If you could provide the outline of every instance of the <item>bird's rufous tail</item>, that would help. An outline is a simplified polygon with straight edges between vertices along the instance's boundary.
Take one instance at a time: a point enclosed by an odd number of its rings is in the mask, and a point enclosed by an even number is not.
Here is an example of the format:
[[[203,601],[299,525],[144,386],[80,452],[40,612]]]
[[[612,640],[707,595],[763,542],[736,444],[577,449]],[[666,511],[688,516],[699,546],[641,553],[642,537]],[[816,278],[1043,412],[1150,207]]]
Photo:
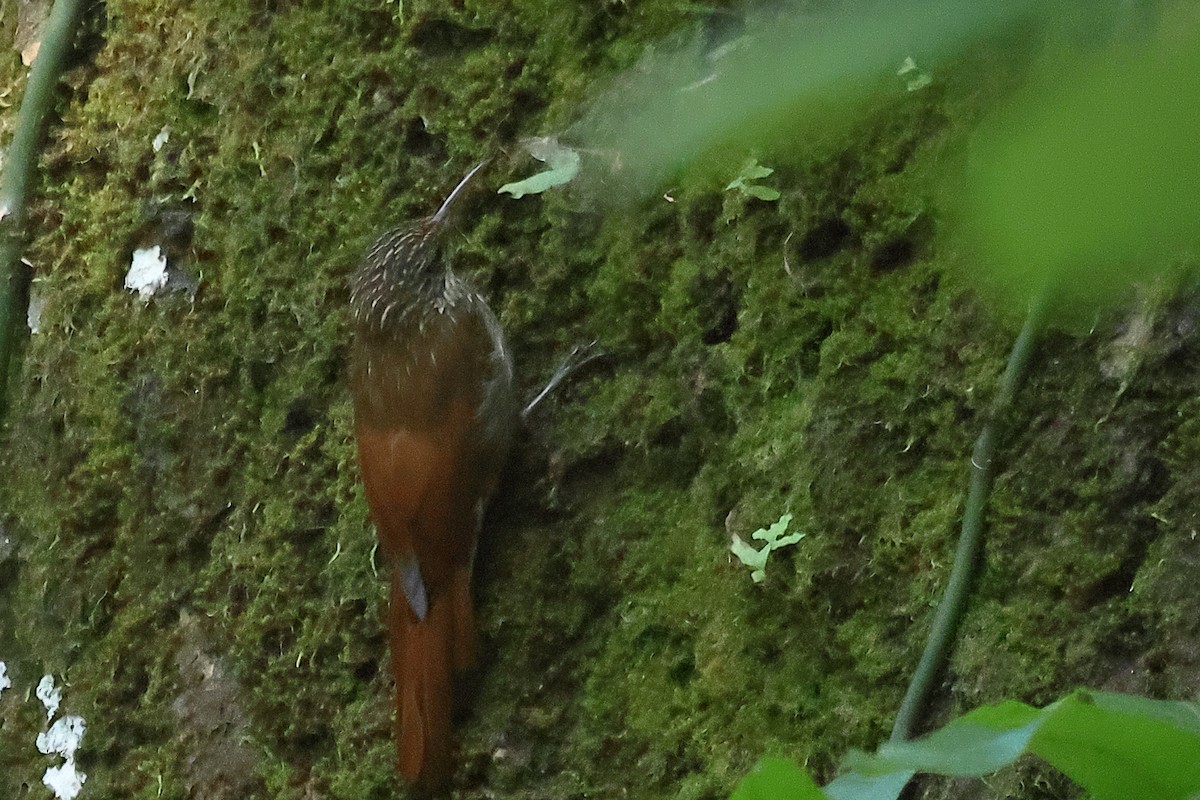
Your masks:
[[[467,571],[463,570],[452,581],[448,592],[431,598],[426,616],[420,621],[412,611],[397,578],[393,578],[389,616],[392,671],[395,685],[397,759],[399,770],[410,782],[427,789],[439,789],[448,783],[452,768],[452,672],[468,668],[474,660],[474,624]]]

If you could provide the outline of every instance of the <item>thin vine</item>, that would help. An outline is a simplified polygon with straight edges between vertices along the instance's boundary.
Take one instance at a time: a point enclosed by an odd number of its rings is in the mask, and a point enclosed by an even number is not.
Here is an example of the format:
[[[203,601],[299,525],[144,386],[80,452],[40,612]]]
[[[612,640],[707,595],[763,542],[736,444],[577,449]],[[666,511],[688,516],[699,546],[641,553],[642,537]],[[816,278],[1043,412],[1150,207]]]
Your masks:
[[[938,608],[921,658],[914,672],[896,717],[890,739],[894,742],[910,739],[926,707],[929,695],[945,664],[965,608],[982,547],[983,517],[995,472],[996,451],[1016,393],[1025,376],[1042,325],[1049,294],[1043,290],[1033,301],[1015,342],[970,460],[970,482],[961,530],[947,587]]]
[[[38,53],[34,60],[18,113],[13,141],[6,154],[0,177],[0,419],[7,410],[8,383],[19,321],[24,319],[26,311],[22,299],[28,296],[28,277],[19,264],[26,240],[26,209],[30,183],[37,167],[38,147],[46,117],[54,102],[56,88],[63,71],[67,54],[73,42],[83,4],[82,0],[55,0]]]

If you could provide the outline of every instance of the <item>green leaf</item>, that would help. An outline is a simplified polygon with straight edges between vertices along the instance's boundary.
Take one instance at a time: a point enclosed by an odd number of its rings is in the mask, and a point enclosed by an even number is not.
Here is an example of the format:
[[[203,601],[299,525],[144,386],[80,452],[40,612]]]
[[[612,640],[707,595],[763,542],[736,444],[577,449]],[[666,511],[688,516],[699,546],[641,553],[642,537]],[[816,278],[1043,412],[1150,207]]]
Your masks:
[[[761,583],[765,578],[765,566],[771,552],[781,547],[795,544],[805,537],[802,532],[784,536],[793,516],[789,513],[781,516],[777,522],[771,525],[769,529],[758,529],[752,534],[752,538],[766,542],[762,548],[756,549],[736,534],[731,535],[730,549],[741,562],[752,570],[751,576],[755,583]]]
[[[1184,800],[1200,793],[1200,711],[1195,704],[1153,700],[1104,692],[1078,691],[1047,709],[1052,711],[1033,739],[1030,750],[1053,765],[1085,789],[1094,800],[1118,800],[1122,798],[1145,797],[1160,800]]]
[[[826,795],[816,785],[806,772],[787,759],[776,757],[763,757],[734,790],[731,800],[826,800]]]
[[[761,583],[765,578],[765,566],[771,547],[767,545],[760,549],[755,548],[747,543],[736,534],[732,534],[730,549],[741,562],[752,570],[751,576],[755,583]]]
[[[786,513],[767,529],[760,529],[751,534],[754,539],[765,541],[770,549],[775,549],[785,544],[792,544],[802,538],[804,534],[795,534],[791,537],[785,537],[794,540],[786,542],[779,542],[793,518],[790,513]]]
[[[743,188],[747,194],[758,199],[766,201],[776,201],[781,197],[781,193],[777,189],[759,185],[747,185]]]
[[[758,164],[757,159],[750,159],[741,168],[739,177],[747,181],[756,180],[770,176],[774,171],[774,169]]]
[[[534,158],[547,164],[551,168],[519,181],[506,184],[499,188],[498,193],[509,192],[516,200],[528,194],[535,194],[568,182],[578,173],[580,165],[580,156],[578,152],[560,144],[552,137],[538,137],[525,140],[523,143],[526,149]]]
[[[924,772],[963,777],[985,775],[1011,763],[1025,753],[1037,755],[1078,783],[1095,800],[1119,800],[1144,797],[1159,800],[1189,800],[1200,795],[1200,707],[1193,703],[1160,701],[1111,693],[1079,690],[1040,710],[1012,700],[976,709],[919,741],[886,743],[873,755],[852,752],[846,759],[847,772],[826,787],[826,794],[835,800],[894,800],[914,773]]]
[[[774,169],[758,164],[756,159],[751,158],[740,167],[738,175],[725,187],[725,191],[736,190],[752,197],[766,201],[774,201],[779,199],[781,195],[776,189],[750,183],[752,181],[767,177],[774,173]]]
[[[887,743],[880,747],[876,757],[874,770],[887,765],[888,771],[911,770],[957,776],[977,776],[989,773],[1009,764],[1021,755],[1044,720],[1046,713],[1016,701],[1006,701],[997,705],[981,707],[955,720],[919,741]]]
[[[822,788],[825,794],[831,800],[895,800],[914,774],[910,771],[900,771],[877,776],[866,776],[855,772],[851,772],[841,776]]]

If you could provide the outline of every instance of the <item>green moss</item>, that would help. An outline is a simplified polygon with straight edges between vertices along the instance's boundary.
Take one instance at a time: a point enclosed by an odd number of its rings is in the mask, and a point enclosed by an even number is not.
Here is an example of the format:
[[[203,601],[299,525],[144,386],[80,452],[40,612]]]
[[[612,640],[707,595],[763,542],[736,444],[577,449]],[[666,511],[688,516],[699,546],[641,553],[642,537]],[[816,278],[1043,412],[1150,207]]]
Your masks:
[[[79,72],[47,159],[40,231],[29,253],[48,304],[25,357],[4,455],[6,527],[19,545],[19,584],[0,589],[27,687],[46,669],[67,679],[65,710],[88,718],[83,765],[96,796],[189,796],[378,798],[396,796],[379,579],[357,477],[342,369],[347,275],[375,231],[430,208],[464,168],[522,136],[554,132],[574,120],[578,100],[655,38],[697,18],[674,1],[599,4],[382,2],[174,6],[109,1],[103,46]],[[945,146],[1004,83],[948,82],[868,121],[840,147],[810,163],[771,162],[783,198],[771,205],[692,185],[631,212],[600,214],[571,197],[471,199],[454,258],[491,296],[514,342],[522,383],[532,391],[571,344],[597,339],[608,354],[533,419],[490,520],[477,572],[482,653],[463,724],[459,797],[722,797],[762,752],[790,755],[828,779],[848,746],[869,747],[885,735],[948,569],[966,478],[966,459],[1013,333],[947,274],[962,265],[936,245],[937,212],[926,199]],[[990,517],[988,557],[939,714],[1005,696],[1042,701],[1079,682],[1185,695],[1195,671],[1193,496],[1196,476],[1194,301],[1164,306],[1125,392],[1097,366],[1120,320],[1102,320],[1094,336],[1050,341],[1022,398]],[[196,767],[195,755],[231,745],[181,710],[180,699],[215,690],[179,664],[192,651],[218,664],[251,757],[225,777]],[[174,265],[197,280],[198,292],[139,301],[120,288],[132,248],[167,238]],[[44,766],[31,744],[40,721],[15,690],[0,701],[0,781],[33,780]],[[773,557],[767,583],[756,587],[727,550],[730,532],[744,536],[787,511],[807,538]],[[987,790],[992,797],[1041,778],[1024,772]],[[157,154],[149,143],[167,125],[171,138]],[[500,159],[496,173],[526,169]]]

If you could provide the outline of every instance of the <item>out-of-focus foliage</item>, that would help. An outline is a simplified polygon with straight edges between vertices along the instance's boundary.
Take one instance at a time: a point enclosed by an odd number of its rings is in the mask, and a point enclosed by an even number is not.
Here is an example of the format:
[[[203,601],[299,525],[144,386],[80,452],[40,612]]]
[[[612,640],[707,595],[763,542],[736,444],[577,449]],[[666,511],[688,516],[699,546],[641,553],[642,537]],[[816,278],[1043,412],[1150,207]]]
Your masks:
[[[806,800],[825,797],[834,800],[895,800],[910,778],[918,772],[960,777],[982,777],[1008,765],[1027,753],[1042,758],[1084,788],[1093,800],[1126,800],[1133,798],[1184,800],[1200,793],[1200,710],[1195,703],[1160,701],[1123,694],[1079,690],[1040,710],[1012,700],[975,709],[919,741],[884,744],[875,755],[854,752],[846,761],[851,770],[819,791],[804,772],[783,758],[764,758],[735,791],[732,800]]]
[[[944,205],[954,213],[954,234],[964,242],[972,270],[1003,297],[1021,305],[1045,283],[1067,300],[1087,306],[1127,295],[1130,284],[1194,265],[1200,234],[1200,85],[1200,29],[1194,10],[1166,16],[1155,33],[1132,42],[1087,48],[1074,45],[1055,49],[1036,65],[1026,85],[1008,103],[984,120],[972,139],[962,172],[950,182]]]

